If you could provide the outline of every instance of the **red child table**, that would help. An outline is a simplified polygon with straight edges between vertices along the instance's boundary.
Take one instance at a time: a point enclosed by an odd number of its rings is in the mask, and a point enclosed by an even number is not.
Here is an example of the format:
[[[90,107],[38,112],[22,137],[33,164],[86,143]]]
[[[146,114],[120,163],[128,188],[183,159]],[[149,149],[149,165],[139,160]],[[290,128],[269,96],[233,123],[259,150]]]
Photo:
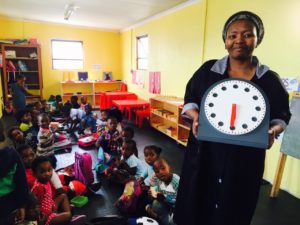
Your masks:
[[[113,100],[124,100],[128,99],[135,100],[138,98],[136,94],[129,92],[122,92],[119,91],[115,92],[104,92],[100,93],[100,109],[104,109],[111,108],[113,104],[112,103]]]
[[[149,101],[141,100],[113,100],[112,103],[114,105],[121,111],[125,110],[124,109],[128,110],[128,119],[131,120],[131,110],[134,109],[138,108],[142,108],[146,109],[150,107],[150,103]]]

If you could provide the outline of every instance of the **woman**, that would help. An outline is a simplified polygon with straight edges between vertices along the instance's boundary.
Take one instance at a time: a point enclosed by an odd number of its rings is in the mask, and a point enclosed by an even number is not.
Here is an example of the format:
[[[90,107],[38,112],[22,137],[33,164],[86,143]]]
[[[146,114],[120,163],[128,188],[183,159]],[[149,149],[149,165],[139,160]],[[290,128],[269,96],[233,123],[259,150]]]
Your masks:
[[[203,64],[195,73],[187,85],[183,113],[190,117],[193,121],[192,129],[189,136],[188,149],[186,153],[182,171],[174,218],[177,225],[249,225],[255,209],[257,201],[264,168],[265,153],[264,149],[203,141],[198,141],[194,138],[197,134],[199,115],[199,106],[204,92],[214,83],[227,78],[240,78],[251,81],[260,87],[266,93],[270,106],[269,148],[273,145],[274,140],[284,129],[289,121],[291,115],[289,110],[288,95],[281,83],[277,74],[264,65],[260,64],[258,60],[253,54],[254,49],[261,43],[264,33],[263,23],[259,17],[251,12],[241,11],[231,16],[225,24],[223,31],[223,39],[229,55],[220,60],[211,60]]]

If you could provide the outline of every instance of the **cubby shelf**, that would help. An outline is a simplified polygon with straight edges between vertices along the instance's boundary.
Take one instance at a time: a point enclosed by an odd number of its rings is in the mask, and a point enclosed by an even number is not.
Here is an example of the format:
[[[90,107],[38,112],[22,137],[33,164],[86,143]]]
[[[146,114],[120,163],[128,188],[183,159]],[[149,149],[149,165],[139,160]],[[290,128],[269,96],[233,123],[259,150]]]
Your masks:
[[[185,146],[187,145],[187,141],[190,129],[188,122],[184,121],[181,116],[183,101],[183,99],[175,97],[157,96],[150,99],[151,109],[150,118],[150,122],[151,126],[161,132],[175,140],[179,143]]]
[[[61,82],[61,93],[63,100],[63,102],[69,101],[72,95],[77,95],[79,99],[82,96],[87,96],[88,100],[88,101],[93,107],[94,108],[100,108],[100,93],[106,91],[116,91],[120,90],[123,83],[122,81],[63,81],[65,82]]]

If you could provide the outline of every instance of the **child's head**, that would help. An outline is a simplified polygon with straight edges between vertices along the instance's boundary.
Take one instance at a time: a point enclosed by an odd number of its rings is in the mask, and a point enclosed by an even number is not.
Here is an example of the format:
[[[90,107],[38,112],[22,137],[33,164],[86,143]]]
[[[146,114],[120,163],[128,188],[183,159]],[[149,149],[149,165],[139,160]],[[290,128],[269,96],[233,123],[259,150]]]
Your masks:
[[[24,140],[24,134],[20,129],[20,128],[16,126],[12,126],[14,127],[10,127],[8,130],[7,135],[11,140],[18,142],[20,142]]]
[[[81,103],[83,104],[87,104],[87,96],[82,96],[81,99]]]
[[[47,100],[41,100],[40,102],[42,106],[42,109],[47,109],[48,107]]]
[[[127,127],[129,126],[125,127],[122,131],[122,135],[123,141],[125,141],[132,140],[134,136],[134,129],[131,127]]]
[[[172,177],[172,172],[171,168],[169,164],[166,160],[167,159],[159,158],[154,162],[153,167],[156,177],[160,180],[166,183],[169,183],[171,181]]]
[[[136,146],[136,142],[134,140],[131,140],[123,142],[122,147],[121,153],[125,159],[127,159],[133,154],[134,154],[137,148]]]
[[[108,111],[106,110],[101,110],[101,120],[103,121],[107,121],[108,119]]]
[[[55,98],[56,102],[59,102],[57,103],[62,102],[62,98],[61,95],[56,95]]]
[[[20,85],[24,85],[26,79],[24,75],[22,74],[18,74],[16,77],[16,83],[18,83]]]
[[[22,110],[18,111],[17,115],[16,115],[18,122],[23,123],[29,124],[32,120],[31,114],[30,110],[24,109],[26,110]]]
[[[41,114],[40,114],[38,118],[38,123],[40,127],[45,129],[49,128],[50,123],[50,119],[48,115],[45,113]]]
[[[18,152],[21,158],[26,169],[31,168],[33,160],[35,159],[36,155],[33,150],[29,145],[21,145],[21,146],[17,148],[17,152]]]
[[[42,105],[40,101],[36,102],[35,101],[34,105],[33,105],[35,110],[40,111],[41,111],[42,107]]]
[[[71,96],[71,104],[76,104],[78,101],[78,97],[76,95],[72,95],[74,96]]]
[[[111,116],[111,117],[108,118],[107,126],[109,130],[110,131],[115,131],[117,127],[117,119],[116,118]]]
[[[88,114],[92,112],[92,108],[91,104],[87,104],[86,106],[85,104],[85,110],[86,114]]]
[[[161,148],[154,145],[149,145],[144,148],[144,156],[146,163],[153,166],[153,164],[160,156],[160,154],[162,150]]]
[[[37,198],[33,193],[29,193],[29,195],[27,203],[25,209],[25,219],[28,221],[39,221],[40,217],[40,206]]]
[[[43,156],[39,156],[34,159],[31,166],[33,173],[33,174],[37,179],[39,182],[45,184],[50,181],[50,180],[52,176],[53,170],[52,166],[51,161],[48,157]]]

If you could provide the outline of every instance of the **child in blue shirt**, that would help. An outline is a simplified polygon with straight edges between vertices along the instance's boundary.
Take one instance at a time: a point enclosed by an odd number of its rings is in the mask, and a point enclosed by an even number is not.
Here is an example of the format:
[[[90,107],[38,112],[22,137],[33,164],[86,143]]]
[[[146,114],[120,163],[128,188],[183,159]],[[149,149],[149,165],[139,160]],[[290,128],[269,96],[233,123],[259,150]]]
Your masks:
[[[165,159],[161,158],[154,162],[153,166],[155,174],[150,183],[151,185],[149,193],[154,199],[153,203],[146,206],[146,210],[149,215],[158,220],[159,220],[161,225],[172,225],[174,224],[172,220],[174,206],[175,206],[178,189],[180,179],[178,175],[173,173],[169,164]]]
[[[97,129],[96,122],[96,120],[92,112],[92,107],[89,103],[85,105],[85,114],[82,118],[80,126],[80,132],[83,133],[83,132],[96,133]]]

